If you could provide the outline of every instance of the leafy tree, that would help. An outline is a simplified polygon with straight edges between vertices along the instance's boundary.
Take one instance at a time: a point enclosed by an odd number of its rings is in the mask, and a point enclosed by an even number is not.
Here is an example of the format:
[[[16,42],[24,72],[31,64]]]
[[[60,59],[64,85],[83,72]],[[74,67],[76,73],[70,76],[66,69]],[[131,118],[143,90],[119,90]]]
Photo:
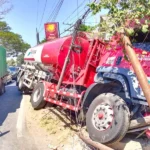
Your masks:
[[[6,22],[0,21],[0,44],[1,44],[5,47],[6,47],[8,51],[15,51],[16,53],[20,52],[25,53],[25,52],[29,47],[30,49],[30,45],[28,43],[24,42],[21,36],[22,35],[17,34],[13,32],[11,32],[11,28],[9,26]]]
[[[11,30],[11,29],[5,21],[1,22],[3,21],[0,21],[0,31],[6,32],[7,30],[7,32]]]
[[[8,66],[16,66],[16,62],[12,59],[10,60],[8,60],[7,63]]]
[[[24,63],[24,55],[22,54],[18,56],[17,59],[17,65],[20,66]]]
[[[45,38],[39,43],[41,44],[46,42],[47,40]]]
[[[90,32],[96,28],[96,26],[94,27],[95,26],[90,26],[84,24],[80,25],[80,26],[79,30],[82,31]]]
[[[99,12],[103,9],[108,9],[109,11],[105,18],[101,23],[100,26],[101,30],[102,30],[112,35],[116,32],[122,32],[123,30],[130,35],[132,35],[134,34],[134,30],[135,28],[143,31],[144,33],[148,31],[148,26],[149,28],[150,21],[148,16],[150,16],[150,9],[149,11],[150,4],[150,0],[101,0],[99,4],[92,3],[89,5],[93,12],[93,14],[95,14]],[[142,19],[145,18],[144,20]]]
[[[26,51],[31,47],[28,43],[24,42],[22,42],[21,47],[21,51],[24,55]]]

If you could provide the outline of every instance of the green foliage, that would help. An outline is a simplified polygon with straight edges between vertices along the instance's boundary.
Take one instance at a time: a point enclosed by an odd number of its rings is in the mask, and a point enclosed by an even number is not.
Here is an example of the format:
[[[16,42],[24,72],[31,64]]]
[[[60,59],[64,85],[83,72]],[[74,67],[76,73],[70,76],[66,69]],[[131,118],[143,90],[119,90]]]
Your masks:
[[[44,39],[39,43],[41,44],[46,42],[48,40]]]
[[[7,32],[5,31],[10,31],[11,29],[5,21],[1,22],[3,21],[0,21],[0,31]]]
[[[18,56],[17,59],[17,65],[20,66],[24,63],[24,54],[22,54]]]
[[[90,26],[84,24],[80,25],[80,26],[79,30],[82,31],[90,32],[94,30],[96,27]]]
[[[129,23],[133,23],[133,20],[135,20],[134,23],[135,24],[134,27],[136,26],[136,28],[140,29],[144,33],[148,31],[148,28],[149,18],[145,18],[145,22],[141,23],[139,20],[143,18],[143,17],[150,16],[150,0],[101,0],[98,4],[94,3],[89,4],[90,7],[93,12],[93,14],[95,14],[99,12],[103,9],[108,9],[109,11],[107,16],[101,21],[100,28],[102,30],[110,33],[113,34],[116,32],[120,32],[123,29],[129,33],[129,34],[133,35],[134,31],[134,30],[130,28],[131,24]]]
[[[21,35],[15,33],[10,31],[11,29],[6,22],[0,21],[0,44],[1,44],[9,51],[16,51],[17,53],[20,52],[24,53],[29,47],[30,49],[30,45],[23,41],[22,37],[21,36]]]
[[[7,63],[8,66],[16,66],[16,62],[12,59],[10,60],[8,60]]]

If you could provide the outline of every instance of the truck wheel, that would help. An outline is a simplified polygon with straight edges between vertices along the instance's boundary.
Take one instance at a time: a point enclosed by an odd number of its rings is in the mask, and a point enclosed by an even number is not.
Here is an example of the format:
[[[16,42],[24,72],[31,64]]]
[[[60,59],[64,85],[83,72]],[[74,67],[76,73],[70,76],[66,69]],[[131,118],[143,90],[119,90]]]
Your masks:
[[[115,142],[120,141],[125,135],[128,129],[129,125],[130,115],[129,110],[125,102],[122,98],[117,95],[110,93],[105,93],[101,94],[95,98],[89,107],[88,111],[86,115],[86,124],[89,135],[91,138],[92,139],[98,142],[107,144],[111,144]]]
[[[3,82],[0,87],[0,95],[1,95],[5,93],[5,86]]]
[[[18,73],[16,81],[16,86],[20,85],[19,84],[20,78],[21,78],[21,74],[19,73]]]
[[[19,81],[18,86],[18,90],[23,92],[25,89],[25,85],[23,84],[24,80],[24,76],[22,76]]]
[[[33,91],[32,95],[31,96],[31,103],[33,108],[37,110],[42,108],[46,105],[46,101],[44,99],[44,95],[43,97],[44,91],[44,84],[42,83],[38,83]]]
[[[20,77],[17,76],[16,85],[17,87],[19,85]]]

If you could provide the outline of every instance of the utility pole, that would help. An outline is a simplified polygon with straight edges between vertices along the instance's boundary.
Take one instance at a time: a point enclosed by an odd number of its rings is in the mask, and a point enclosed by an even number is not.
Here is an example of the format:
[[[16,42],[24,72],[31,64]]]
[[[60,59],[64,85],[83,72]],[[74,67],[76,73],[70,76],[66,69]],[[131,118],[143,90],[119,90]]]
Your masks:
[[[37,45],[40,43],[39,38],[39,33],[36,27],[36,37]]]

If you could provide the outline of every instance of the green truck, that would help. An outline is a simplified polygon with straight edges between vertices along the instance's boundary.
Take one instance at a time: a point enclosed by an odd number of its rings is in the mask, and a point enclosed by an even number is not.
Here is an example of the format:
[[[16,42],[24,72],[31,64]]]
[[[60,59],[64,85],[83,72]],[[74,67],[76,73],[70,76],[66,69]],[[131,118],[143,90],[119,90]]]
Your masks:
[[[5,91],[5,83],[7,74],[7,70],[6,57],[6,51],[4,47],[0,46],[0,95],[2,95]]]

